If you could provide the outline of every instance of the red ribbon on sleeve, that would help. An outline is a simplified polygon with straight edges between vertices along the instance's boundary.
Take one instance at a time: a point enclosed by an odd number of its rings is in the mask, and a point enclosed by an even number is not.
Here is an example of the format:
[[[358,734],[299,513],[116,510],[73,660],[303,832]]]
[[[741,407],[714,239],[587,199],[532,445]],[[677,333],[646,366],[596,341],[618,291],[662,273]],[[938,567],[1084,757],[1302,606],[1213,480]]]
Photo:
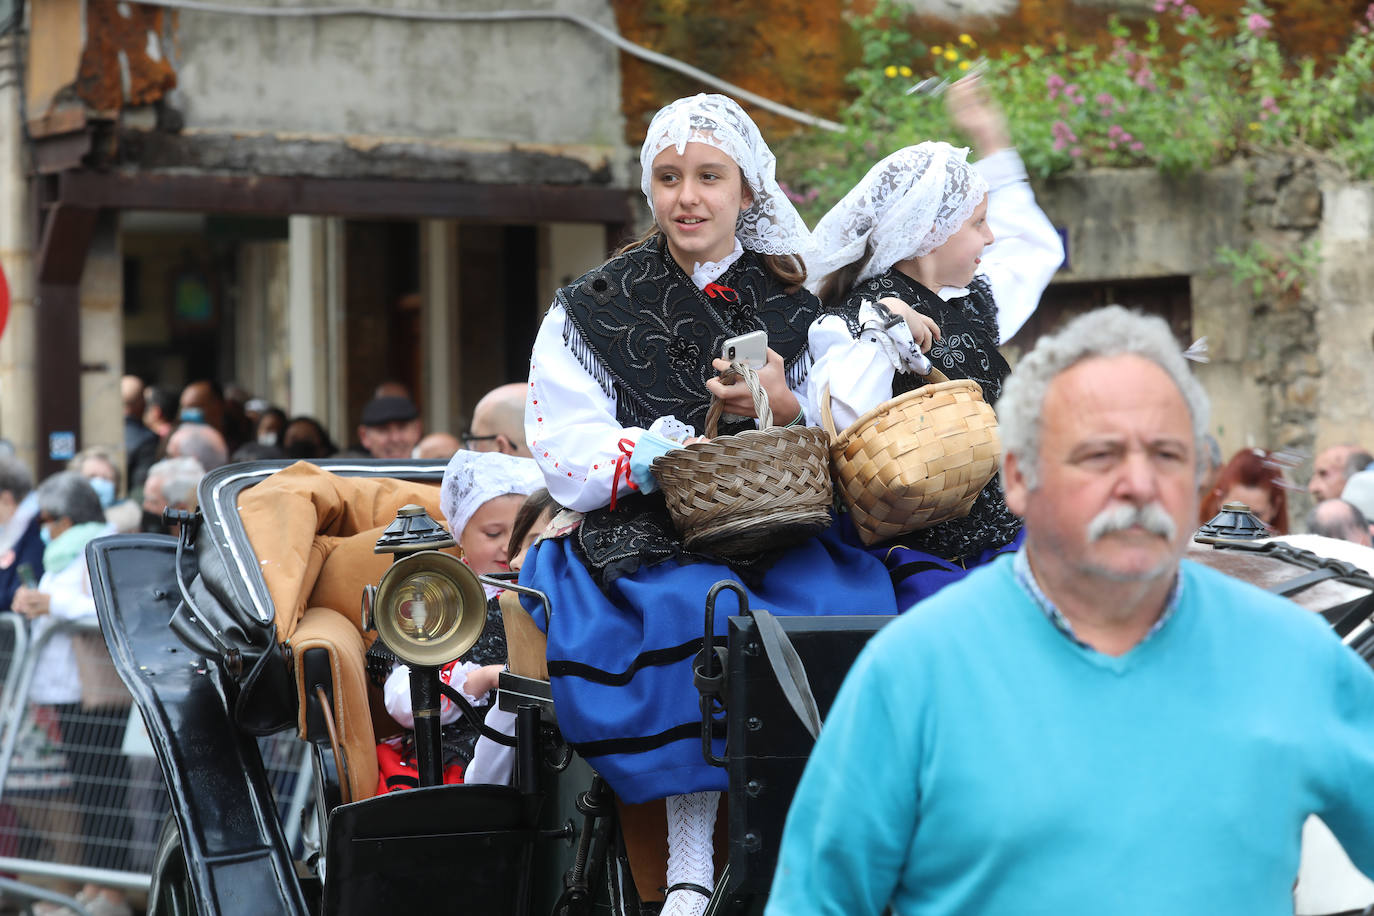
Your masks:
[[[627,488],[636,491],[640,488],[631,478],[631,474],[629,460],[636,443],[626,438],[619,439],[620,454],[617,458],[613,478],[613,484],[609,507],[613,512],[616,508],[619,485],[622,475]]]

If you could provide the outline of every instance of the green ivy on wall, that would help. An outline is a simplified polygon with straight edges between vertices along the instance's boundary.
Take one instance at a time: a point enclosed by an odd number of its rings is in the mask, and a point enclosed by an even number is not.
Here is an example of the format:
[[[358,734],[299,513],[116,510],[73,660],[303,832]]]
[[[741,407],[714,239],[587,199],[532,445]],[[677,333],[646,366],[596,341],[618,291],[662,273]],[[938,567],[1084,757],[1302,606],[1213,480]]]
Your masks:
[[[1327,60],[1287,60],[1275,39],[1272,12],[1261,0],[1246,0],[1233,35],[1183,0],[1156,0],[1156,16],[1135,33],[1114,18],[1111,47],[1030,46],[992,59],[982,59],[975,36],[963,33],[935,46],[916,41],[902,28],[903,14],[893,0],[881,0],[872,12],[850,17],[862,49],[862,64],[847,77],[855,98],[841,113],[842,133],[809,132],[779,142],[780,174],[794,182],[787,191],[812,221],[844,194],[876,160],[896,149],[928,139],[957,140],[941,96],[907,91],[919,78],[957,79],[975,67],[1007,115],[1013,137],[1031,175],[1044,177],[1076,168],[1150,166],[1179,175],[1205,170],[1244,152],[1300,149],[1325,151],[1357,178],[1374,178],[1374,3],[1355,24],[1343,51]],[[1174,29],[1179,39],[1166,48],[1164,29]]]

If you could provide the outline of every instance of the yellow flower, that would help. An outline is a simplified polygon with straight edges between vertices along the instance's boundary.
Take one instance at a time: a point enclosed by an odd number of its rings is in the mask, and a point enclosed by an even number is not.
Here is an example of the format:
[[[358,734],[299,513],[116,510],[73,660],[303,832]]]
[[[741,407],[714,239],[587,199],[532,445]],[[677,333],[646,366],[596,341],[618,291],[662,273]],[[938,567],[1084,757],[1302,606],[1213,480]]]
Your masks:
[[[958,59],[959,55],[956,49],[950,48],[945,50],[943,57],[948,61],[954,61]]]
[[[939,45],[931,47],[931,54],[934,56],[940,56],[943,52],[943,48]]]
[[[889,65],[883,70],[887,78],[895,78],[898,74],[898,68],[894,65]]]
[[[959,35],[959,42],[967,46],[971,46],[975,43],[971,36],[966,33]]]
[[[958,67],[961,71],[966,71],[970,68],[971,64],[968,60],[964,60],[959,62]]]
[[[899,69],[900,75],[905,78],[909,78],[913,76],[913,71],[909,66],[903,65]]]
[[[1253,132],[1257,132],[1261,129],[1261,125],[1257,122],[1251,121],[1248,125],[1249,130]]]

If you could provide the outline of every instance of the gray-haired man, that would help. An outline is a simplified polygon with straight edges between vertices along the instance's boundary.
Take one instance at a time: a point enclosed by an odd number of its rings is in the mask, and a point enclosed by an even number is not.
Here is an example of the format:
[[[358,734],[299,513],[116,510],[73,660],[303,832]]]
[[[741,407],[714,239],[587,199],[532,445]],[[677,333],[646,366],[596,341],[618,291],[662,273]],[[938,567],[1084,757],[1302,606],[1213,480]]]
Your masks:
[[[1207,421],[1207,402],[1164,322],[1114,307],[1087,314],[1041,342],[1017,365],[997,406],[1006,454],[1003,471],[1008,505],[1026,519],[1026,545],[921,603],[876,635],[852,668],[825,724],[789,814],[768,914],[945,914],[1110,913],[1116,916],[1290,914],[1303,821],[1320,814],[1360,869],[1374,866],[1374,672],[1314,615],[1251,586],[1181,559],[1197,517],[1198,441]]]

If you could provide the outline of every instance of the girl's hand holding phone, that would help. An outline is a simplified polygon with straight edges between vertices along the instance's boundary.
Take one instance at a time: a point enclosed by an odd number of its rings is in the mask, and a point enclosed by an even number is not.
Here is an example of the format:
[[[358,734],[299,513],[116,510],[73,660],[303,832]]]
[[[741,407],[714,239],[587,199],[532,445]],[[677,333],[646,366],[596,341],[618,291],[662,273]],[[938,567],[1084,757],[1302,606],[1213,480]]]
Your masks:
[[[770,347],[767,351],[767,363],[758,370],[759,383],[767,393],[775,424],[784,425],[796,417],[801,408],[786,382],[782,357]],[[711,394],[722,400],[725,413],[747,417],[757,416],[752,397],[747,386],[735,375],[731,374],[708,379],[706,385]],[[729,373],[730,363],[722,359],[715,359],[712,364],[718,373]]]

